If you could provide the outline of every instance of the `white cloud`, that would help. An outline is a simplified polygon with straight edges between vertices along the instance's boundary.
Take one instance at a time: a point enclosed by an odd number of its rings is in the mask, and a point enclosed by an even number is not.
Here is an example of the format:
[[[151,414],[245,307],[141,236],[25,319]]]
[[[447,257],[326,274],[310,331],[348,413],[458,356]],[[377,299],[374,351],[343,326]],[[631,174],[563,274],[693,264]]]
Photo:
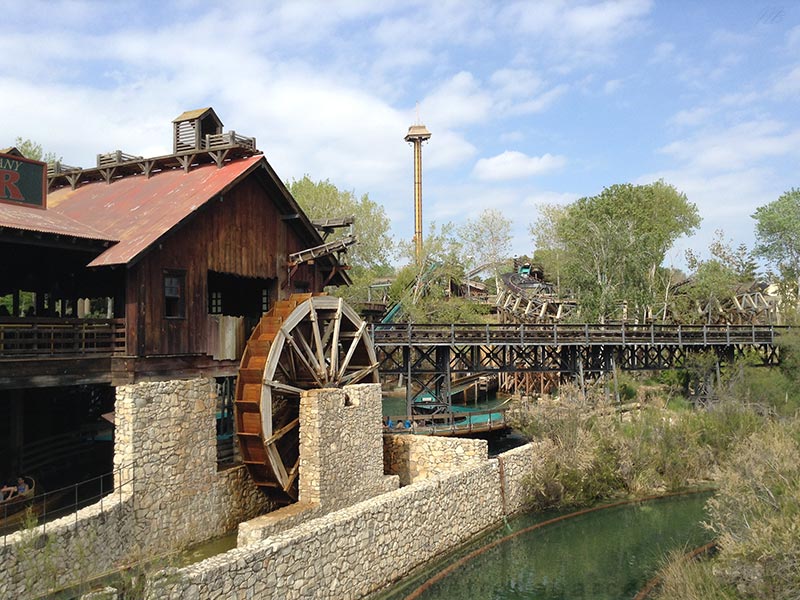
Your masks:
[[[741,168],[746,168],[763,159],[797,154],[800,150],[800,127],[789,131],[783,124],[776,121],[764,120],[745,122],[721,131],[700,133],[692,138],[676,141],[664,146],[660,151],[699,169],[710,171],[728,171]]]
[[[702,106],[691,109],[685,109],[680,111],[671,117],[668,122],[674,125],[684,127],[691,127],[703,124],[714,114],[714,110],[706,106]]]
[[[461,71],[435,88],[421,103],[420,108],[422,122],[434,122],[444,127],[462,126],[483,120],[487,115],[492,105],[492,100],[490,95],[482,89],[478,81],[469,72]]]
[[[614,93],[622,87],[623,80],[619,79],[613,79],[605,82],[603,86],[603,92],[610,95]]]
[[[506,151],[496,156],[478,160],[473,169],[473,173],[479,180],[495,181],[525,178],[541,174],[561,168],[566,164],[566,159],[562,156],[554,156],[548,153],[540,157],[532,157],[517,151]]]
[[[565,44],[569,43],[579,45],[585,48],[606,46],[629,34],[640,26],[640,20],[650,11],[652,4],[649,0],[608,0],[590,4],[576,4],[555,0],[542,2],[517,2],[506,8],[506,15],[521,31],[555,38]]]
[[[567,92],[569,88],[566,84],[560,84],[536,97],[530,99],[526,101],[519,102],[509,107],[508,112],[514,115],[520,115],[536,113],[544,110],[553,104],[556,100]]]
[[[676,48],[674,44],[669,42],[661,42],[654,47],[653,55],[650,62],[658,63],[665,62],[669,60],[673,60],[675,56]]]
[[[521,69],[503,68],[496,71],[491,74],[490,81],[494,87],[497,95],[506,98],[516,98],[529,96],[534,94],[542,87],[543,83],[540,77],[532,71],[525,69]]]
[[[800,64],[783,73],[777,77],[772,87],[772,92],[780,98],[791,98],[793,101],[800,92]]]

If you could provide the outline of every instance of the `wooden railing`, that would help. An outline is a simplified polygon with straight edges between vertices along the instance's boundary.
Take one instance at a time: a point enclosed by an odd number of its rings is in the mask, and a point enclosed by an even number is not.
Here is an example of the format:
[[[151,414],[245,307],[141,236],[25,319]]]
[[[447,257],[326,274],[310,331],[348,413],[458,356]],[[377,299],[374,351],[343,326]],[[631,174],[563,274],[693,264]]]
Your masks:
[[[384,433],[409,433],[431,435],[455,435],[491,431],[510,427],[506,417],[508,407],[499,407],[492,409],[466,412],[444,413],[433,415],[410,415],[390,416],[384,423]],[[486,416],[485,420],[479,417]]]
[[[205,137],[205,149],[212,150],[234,146],[241,146],[255,150],[256,146],[255,138],[241,135],[233,131],[230,131],[218,134],[207,134]]]
[[[126,351],[125,328],[125,319],[73,319],[51,318],[22,318],[0,317],[0,359],[7,358],[73,356],[124,355]]]
[[[591,345],[622,345],[718,346],[740,344],[774,344],[785,327],[750,325],[682,325],[578,324],[443,325],[393,324],[387,325],[377,324],[371,327],[373,340],[376,346],[423,345],[537,345],[547,346],[568,345],[584,346]]]

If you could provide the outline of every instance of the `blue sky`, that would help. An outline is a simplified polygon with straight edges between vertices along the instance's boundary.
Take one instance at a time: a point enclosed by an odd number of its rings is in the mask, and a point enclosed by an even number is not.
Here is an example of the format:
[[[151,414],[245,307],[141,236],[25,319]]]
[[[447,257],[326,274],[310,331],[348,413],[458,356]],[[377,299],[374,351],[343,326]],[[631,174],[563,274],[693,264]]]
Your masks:
[[[228,128],[253,137],[284,181],[308,175],[363,194],[386,207],[397,240],[413,236],[412,149],[402,140],[417,111],[433,135],[423,152],[423,221],[460,223],[491,206],[514,220],[514,253],[530,253],[534,247],[528,230],[542,203],[566,203],[619,182],[645,183],[661,178],[685,192],[704,218],[696,236],[678,243],[666,262],[682,267],[685,247],[704,250],[717,228],[736,243],[753,244],[753,211],[792,187],[800,187],[800,3],[619,0],[589,2],[377,1],[199,2],[186,0],[170,2],[5,2],[0,75],[0,146],[10,145],[16,136],[34,139],[72,165],[93,166],[96,154],[117,149],[142,156],[171,152],[171,120],[185,110],[212,105]]]

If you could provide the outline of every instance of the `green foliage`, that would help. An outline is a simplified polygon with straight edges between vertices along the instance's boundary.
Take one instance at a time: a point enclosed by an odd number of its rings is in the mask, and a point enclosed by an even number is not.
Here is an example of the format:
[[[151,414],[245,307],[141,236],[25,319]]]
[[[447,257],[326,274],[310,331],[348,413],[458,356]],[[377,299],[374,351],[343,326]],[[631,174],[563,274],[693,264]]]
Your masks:
[[[495,282],[495,287],[499,286],[499,279],[503,261],[508,258],[510,251],[511,237],[511,220],[507,218],[498,210],[489,208],[484,210],[478,218],[469,220],[459,228],[458,234],[463,244],[464,264],[467,269],[490,263]]]
[[[674,296],[673,317],[683,323],[706,323],[712,321],[715,314],[722,311],[722,306],[730,301],[740,284],[751,285],[757,277],[756,266],[746,246],[742,244],[734,248],[731,241],[725,239],[723,230],[716,230],[714,239],[708,248],[712,258],[702,260],[691,250],[686,252],[687,264],[691,270],[689,285],[682,286],[680,293]]]
[[[395,246],[390,233],[390,222],[382,206],[369,199],[368,194],[363,194],[359,199],[353,191],[341,191],[328,180],[315,182],[306,175],[301,179],[288,183],[287,187],[310,219],[314,220],[326,218],[355,217],[353,229],[358,243],[348,249],[348,261],[351,266],[350,274],[353,284],[346,288],[340,288],[335,292],[351,303],[367,300],[369,287],[376,277],[385,277],[393,272],[390,262]],[[339,239],[349,234],[348,228],[340,228],[329,237],[328,241]]]
[[[662,600],[734,600],[739,598],[734,587],[726,584],[715,577],[713,562],[704,560],[694,561],[687,561],[679,551],[670,555],[666,566],[661,572],[663,582],[655,598]]]
[[[800,462],[796,459],[800,453],[800,427],[796,420],[789,423],[772,423],[743,441],[732,454],[729,463],[722,469],[718,494],[708,502],[711,528],[717,536],[721,549],[718,561],[718,572],[724,581],[735,586],[745,598],[800,598]]]
[[[454,291],[465,278],[462,259],[463,245],[456,235],[454,227],[450,222],[438,228],[433,222],[424,240],[421,260],[417,262],[415,247],[411,242],[400,242],[401,253],[410,261],[399,272],[389,291],[391,300],[401,302],[402,310],[395,320],[416,323],[480,323],[486,321],[489,309],[487,305],[473,302],[468,299],[457,296]]]
[[[800,189],[793,188],[783,194],[776,200],[758,208],[752,216],[756,221],[756,236],[757,244],[754,251],[756,255],[765,259],[775,266],[784,280],[794,282],[793,293],[795,300],[800,300],[800,230]]]
[[[582,319],[597,320],[620,318],[620,305],[626,301],[635,316],[645,317],[660,295],[658,272],[666,253],[678,237],[689,234],[699,225],[700,219],[696,207],[671,185],[660,181],[647,185],[620,184],[606,188],[597,196],[582,198],[562,209],[554,208],[544,213],[536,227],[537,251],[550,249],[549,258],[555,258],[556,267],[562,275],[561,283],[576,294],[582,305]]]
[[[576,388],[562,386],[558,404],[541,403],[517,412],[515,427],[540,444],[536,451],[541,463],[527,482],[531,504],[538,508],[557,506],[579,506],[622,495],[642,495],[681,489],[713,477],[716,467],[729,457],[737,441],[755,432],[764,421],[764,417],[749,405],[735,401],[718,402],[707,408],[689,410],[685,404],[677,411],[648,407],[627,414],[625,418],[613,418],[614,412],[590,393],[585,401]]]
[[[41,161],[48,163],[53,163],[60,160],[55,153],[49,152],[44,152],[41,144],[28,139],[24,139],[21,137],[16,137],[14,146],[21,152],[24,157],[34,160]]]

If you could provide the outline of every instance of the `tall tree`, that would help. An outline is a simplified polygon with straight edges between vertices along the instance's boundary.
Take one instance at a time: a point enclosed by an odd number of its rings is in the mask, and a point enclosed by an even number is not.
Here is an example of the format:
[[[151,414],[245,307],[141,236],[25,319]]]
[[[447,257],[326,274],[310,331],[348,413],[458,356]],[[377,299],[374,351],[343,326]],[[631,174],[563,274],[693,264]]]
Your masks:
[[[543,204],[538,207],[539,216],[536,222],[529,226],[529,231],[534,243],[534,260],[540,264],[549,282],[555,280],[557,294],[561,295],[561,277],[566,249],[565,242],[557,235],[558,223],[567,213],[567,206],[552,204]]]
[[[783,194],[776,200],[758,208],[752,216],[756,221],[756,245],[754,251],[756,255],[764,258],[777,268],[784,281],[792,283],[792,294],[795,298],[796,304],[800,310],[800,189],[793,188]]]
[[[390,259],[394,252],[394,242],[389,232],[390,222],[382,206],[374,202],[364,193],[359,199],[353,191],[342,191],[328,180],[314,182],[306,175],[302,179],[289,182],[287,187],[310,219],[321,219],[354,216],[355,220],[353,228],[357,243],[348,249],[348,261],[351,267],[350,274],[353,284],[348,288],[341,288],[335,292],[353,303],[367,300],[369,289],[375,278],[390,275],[394,270],[390,263]],[[339,230],[329,239],[334,240],[349,234],[348,230]]]
[[[499,289],[500,270],[503,263],[509,256],[511,240],[511,220],[506,218],[499,210],[490,208],[485,210],[475,219],[471,219],[459,228],[458,233],[463,242],[463,249],[465,261],[464,265],[467,270],[484,265],[490,265],[491,272],[494,276],[496,289]]]
[[[388,266],[394,251],[394,243],[390,233],[390,221],[385,212],[383,207],[371,200],[367,193],[358,198],[353,191],[340,190],[328,180],[313,182],[307,174],[301,179],[292,181],[286,186],[310,219],[318,219],[355,216],[354,232],[358,242],[348,253],[351,266],[369,269],[380,269]],[[330,239],[336,239],[348,233],[340,230]]]
[[[606,188],[597,196],[582,198],[565,207],[563,214],[557,214],[553,224],[552,240],[564,248],[563,273],[566,285],[579,297],[584,319],[601,319],[618,317],[621,304],[629,307],[628,316],[644,319],[655,304],[660,280],[657,276],[667,251],[679,236],[689,234],[699,225],[700,219],[696,206],[688,201],[686,196],[661,180],[647,185],[619,184]]]

